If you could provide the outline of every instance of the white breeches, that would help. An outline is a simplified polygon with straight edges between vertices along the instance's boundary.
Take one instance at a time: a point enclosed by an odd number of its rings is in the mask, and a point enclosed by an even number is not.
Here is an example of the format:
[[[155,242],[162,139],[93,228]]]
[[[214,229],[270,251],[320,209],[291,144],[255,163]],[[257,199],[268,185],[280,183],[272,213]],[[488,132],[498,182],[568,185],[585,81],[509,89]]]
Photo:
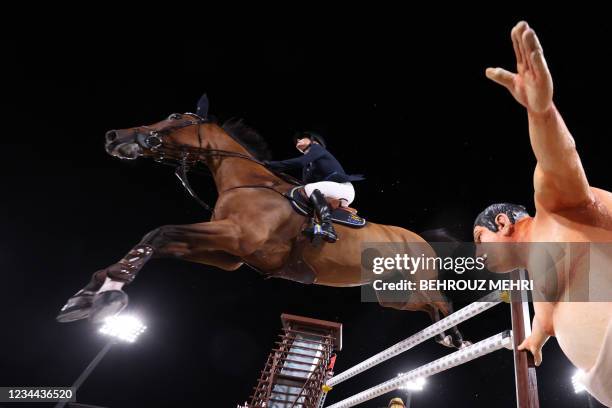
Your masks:
[[[308,197],[309,197],[315,189],[318,189],[324,196],[340,200],[343,207],[346,207],[352,203],[355,197],[355,191],[353,186],[350,182],[340,183],[329,181],[322,181],[320,182],[312,183],[305,185],[304,189]]]

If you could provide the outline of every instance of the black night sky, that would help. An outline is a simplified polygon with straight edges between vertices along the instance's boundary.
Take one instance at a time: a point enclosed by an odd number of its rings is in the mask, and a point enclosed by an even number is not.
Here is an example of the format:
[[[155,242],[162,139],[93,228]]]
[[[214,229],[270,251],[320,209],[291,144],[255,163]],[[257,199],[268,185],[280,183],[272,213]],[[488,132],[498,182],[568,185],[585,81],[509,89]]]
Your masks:
[[[555,83],[555,101],[574,136],[591,185],[611,190],[609,106],[612,28],[592,10],[580,17],[537,15],[518,11],[484,17],[422,14],[402,23],[368,22],[326,30],[313,21],[265,36],[235,27],[182,34],[168,30],[147,31],[147,24],[96,31],[84,23],[34,36],[7,36],[2,41],[5,69],[3,98],[8,102],[2,129],[2,232],[0,256],[0,306],[3,328],[0,332],[0,386],[69,386],[106,342],[89,323],[58,324],[53,319],[67,298],[84,285],[93,272],[119,260],[147,232],[160,225],[200,222],[209,217],[181,188],[171,168],[146,160],[126,163],[108,156],[103,149],[105,131],[156,122],[173,112],[193,111],[200,94],[208,92],[212,113],[221,119],[241,117],[267,139],[276,160],[297,155],[290,138],[296,129],[317,129],[327,138],[329,148],[349,172],[366,174],[367,180],[356,185],[355,207],[371,221],[402,226],[416,232],[445,226],[463,239],[470,239],[473,219],[487,204],[503,201],[525,204],[533,214],[532,177],[535,161],[529,145],[526,114],[504,89],[484,78],[487,65],[514,69],[510,30],[519,19],[526,19],[540,37]],[[360,302],[360,289],[307,286],[284,280],[265,280],[247,266],[233,272],[172,260],[156,260],[148,264],[128,290],[132,311],[142,316],[149,328],[136,345],[116,345],[79,391],[78,402],[109,407],[234,407],[248,398],[281,326],[279,316],[284,312],[344,323],[344,349],[338,354],[337,373],[430,324],[424,313],[399,312]],[[425,390],[413,396],[413,407],[514,407],[514,384],[511,352],[500,351],[430,378]],[[575,371],[553,338],[544,348],[544,363],[538,370],[541,407],[588,407],[586,394],[574,395],[570,379]],[[326,401],[335,402],[449,352],[431,340],[417,348],[333,389]],[[509,308],[505,304],[461,325],[465,337],[478,341],[510,327]],[[193,177],[196,188],[210,203],[215,199],[211,178]],[[396,392],[369,402],[365,407],[383,407]]]

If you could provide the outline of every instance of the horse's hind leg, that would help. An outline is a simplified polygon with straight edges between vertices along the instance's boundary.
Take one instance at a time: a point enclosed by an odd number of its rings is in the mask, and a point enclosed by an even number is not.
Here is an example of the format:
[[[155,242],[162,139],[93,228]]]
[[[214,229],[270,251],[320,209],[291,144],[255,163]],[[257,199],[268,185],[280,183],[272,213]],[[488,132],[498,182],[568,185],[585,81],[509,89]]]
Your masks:
[[[440,309],[432,304],[433,303],[423,304],[421,311],[422,310],[427,312],[431,319],[433,323],[439,322],[440,318]],[[440,344],[446,347],[453,347],[454,345],[453,337],[445,332],[441,332],[441,333],[435,336],[435,341]]]
[[[454,326],[449,329],[450,335],[444,332],[437,336],[436,337],[436,341],[441,344],[450,347],[455,347],[459,349],[463,348],[472,344],[471,342],[464,340],[462,335],[457,326]],[[438,321],[443,317],[446,317],[454,312],[452,302],[448,301],[442,302],[433,302],[429,304],[426,310],[434,323]],[[446,299],[445,295],[439,294],[441,295]]]
[[[383,299],[379,294],[378,301],[381,306],[391,308],[398,310],[417,311],[425,311],[430,317],[433,324],[440,320],[440,304],[437,305],[431,302],[425,302],[417,301],[419,302],[405,301],[391,301]],[[438,343],[447,347],[451,347],[455,346],[453,335],[448,335],[444,332],[443,332],[435,336],[435,341]]]
[[[443,294],[439,293],[435,296],[436,300],[442,297],[445,301],[436,301],[426,300],[424,292],[415,292],[411,294],[415,297],[399,301],[390,301],[377,292],[378,301],[381,306],[399,310],[418,311],[425,311],[430,317],[432,323],[436,323],[443,317],[445,317],[453,313],[453,307],[451,302],[447,300]],[[462,334],[456,326],[452,326],[449,330],[441,333],[435,336],[436,342],[447,347],[455,347],[460,349],[472,343],[464,340]]]
[[[470,341],[464,339],[462,335],[457,326],[454,326],[449,329],[453,344],[455,348],[461,349],[468,346],[472,344]],[[452,302],[448,302],[448,314],[454,313]]]
[[[448,314],[447,302],[432,302],[425,298],[423,292],[406,292],[403,297],[403,299],[387,299],[387,296],[377,291],[376,293],[378,301],[381,306],[398,310],[415,311],[425,311],[430,317],[432,322],[434,323],[440,320],[440,310],[444,314]],[[453,347],[453,337],[443,332],[435,336],[435,341],[447,347]]]

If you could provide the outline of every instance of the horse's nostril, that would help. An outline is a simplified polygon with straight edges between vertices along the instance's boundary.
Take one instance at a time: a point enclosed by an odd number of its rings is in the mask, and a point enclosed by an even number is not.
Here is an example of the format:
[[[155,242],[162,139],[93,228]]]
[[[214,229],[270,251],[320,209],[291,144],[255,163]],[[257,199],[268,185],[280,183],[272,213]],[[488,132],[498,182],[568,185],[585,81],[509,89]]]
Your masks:
[[[106,133],[106,139],[107,143],[110,143],[116,140],[117,138],[117,134],[115,130],[111,130]]]

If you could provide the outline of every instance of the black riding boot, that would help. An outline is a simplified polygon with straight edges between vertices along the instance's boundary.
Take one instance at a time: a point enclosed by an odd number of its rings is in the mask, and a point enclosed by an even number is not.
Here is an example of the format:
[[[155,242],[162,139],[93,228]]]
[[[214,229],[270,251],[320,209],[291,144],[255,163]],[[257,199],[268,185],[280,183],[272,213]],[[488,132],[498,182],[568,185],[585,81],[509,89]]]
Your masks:
[[[333,226],[331,219],[331,211],[322,193],[317,188],[310,194],[310,200],[314,207],[315,211],[320,223],[320,229],[317,224],[314,227],[314,235],[318,235],[322,236],[324,240],[331,243],[335,242],[338,238]]]

